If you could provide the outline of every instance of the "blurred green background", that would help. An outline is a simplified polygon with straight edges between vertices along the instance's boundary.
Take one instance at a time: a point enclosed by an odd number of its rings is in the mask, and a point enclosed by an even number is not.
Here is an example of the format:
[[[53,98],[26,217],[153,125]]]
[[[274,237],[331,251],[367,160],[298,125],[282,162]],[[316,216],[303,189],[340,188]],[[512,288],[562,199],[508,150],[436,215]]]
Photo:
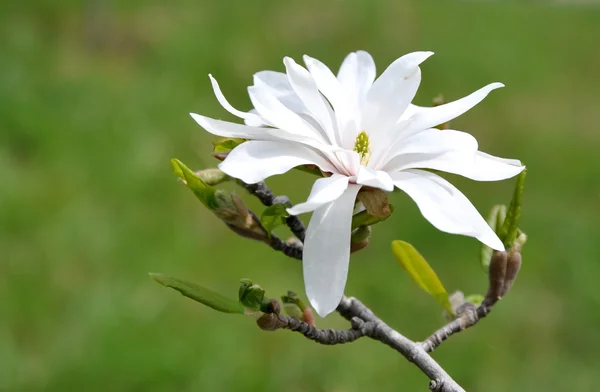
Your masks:
[[[415,50],[432,50],[437,53],[423,65],[423,82],[415,102],[426,106],[440,92],[452,101],[496,80],[507,84],[451,126],[475,134],[485,152],[524,160],[529,170],[522,227],[529,235],[522,272],[512,291],[478,327],[451,338],[433,355],[468,391],[592,391],[597,384],[600,313],[600,245],[600,174],[598,115],[600,8],[596,6],[549,5],[539,2],[382,1],[362,0],[308,1],[130,1],[74,0],[25,2],[6,0],[0,6],[0,388],[4,391],[113,391],[413,391],[426,390],[427,378],[398,354],[383,345],[366,339],[347,345],[326,348],[290,332],[263,333],[248,319],[216,313],[154,283],[146,272],[161,272],[206,284],[222,293],[236,296],[239,278],[250,277],[276,297],[289,288],[303,292],[300,264],[260,244],[236,237],[175,180],[168,162],[173,156],[198,169],[212,166],[210,138],[188,115],[190,111],[232,120],[214,98],[207,75],[212,72],[235,107],[250,109],[245,89],[254,72],[265,69],[283,70],[282,57],[309,54],[337,69],[347,52],[365,48],[375,57],[379,72],[400,55]],[[375,228],[370,246],[353,257],[347,293],[359,297],[386,321],[413,339],[423,339],[443,323],[439,306],[415,286],[391,256],[390,241],[401,238],[414,244],[436,269],[448,289],[482,294],[487,280],[478,263],[479,244],[473,239],[440,233],[426,222],[408,197],[394,193],[395,216]],[[451,180],[470,197],[482,213],[495,203],[508,203],[514,182],[478,183],[455,177]],[[294,202],[304,201],[313,179],[307,174],[291,173],[268,182],[277,193],[290,195]],[[347,322],[332,314],[318,325],[345,328]]]

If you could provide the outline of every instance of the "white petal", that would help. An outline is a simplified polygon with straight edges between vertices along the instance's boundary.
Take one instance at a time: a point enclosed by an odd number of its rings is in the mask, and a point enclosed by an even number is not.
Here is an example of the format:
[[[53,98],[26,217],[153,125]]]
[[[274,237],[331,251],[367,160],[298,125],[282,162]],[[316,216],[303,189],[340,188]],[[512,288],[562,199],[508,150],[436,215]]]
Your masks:
[[[289,83],[287,75],[284,73],[273,71],[261,71],[254,74],[254,85],[267,88],[277,97],[285,96],[290,95],[294,95],[294,91]]]
[[[219,169],[232,177],[240,179],[247,183],[255,183],[263,180],[273,175],[284,173],[297,166],[307,164],[315,164],[325,171],[334,171],[333,166],[318,153],[310,147],[297,143],[292,142],[272,141],[247,141],[234,148],[223,162],[219,164]]]
[[[392,171],[399,171],[409,169],[432,169],[460,175],[473,180],[480,181],[497,181],[511,178],[517,175],[526,168],[516,160],[499,158],[477,151],[472,155],[458,151],[451,151],[443,154],[412,154],[399,156],[392,161],[389,167]]]
[[[391,174],[395,186],[407,193],[415,202],[423,215],[432,225],[442,231],[454,234],[459,234],[477,238],[485,244],[496,250],[504,250],[504,246],[498,237],[468,199],[456,188],[443,178],[435,174],[420,170],[410,170]]]
[[[414,52],[401,57],[392,63],[384,72],[373,84],[368,93],[367,98],[367,107],[365,108],[364,127],[368,130],[380,132],[384,132],[399,119],[414,97],[420,84],[421,79],[419,65],[434,53],[430,52]]]
[[[520,160],[514,159],[502,158],[494,156],[491,155],[483,152],[478,152],[479,155],[485,158],[489,158],[509,165],[516,166],[522,166],[522,162]]]
[[[356,97],[356,105],[360,104],[369,89],[372,85],[376,75],[376,69],[374,61],[370,54],[364,51],[357,51],[348,55],[343,62],[338,73],[337,78],[347,93],[352,97]]]
[[[367,167],[361,166],[358,171],[356,182],[358,184],[382,189],[389,192],[393,191],[394,185],[392,180],[389,174],[383,171],[378,171],[371,169]]]
[[[337,199],[341,196],[348,187],[349,178],[346,176],[338,174],[334,174],[330,177],[321,178],[315,181],[310,194],[306,202],[298,204],[287,210],[289,214],[296,215],[312,211],[321,206]]]
[[[318,60],[305,55],[303,58],[308,69],[321,93],[327,98],[334,110],[337,122],[337,139],[343,148],[350,148],[351,147],[357,132],[357,128],[356,111],[352,110],[351,101],[347,95],[336,77],[327,66]]]
[[[451,130],[427,129],[406,138],[399,137],[389,148],[390,151],[378,161],[373,161],[374,167],[379,167],[388,172],[398,171],[408,167],[413,168],[423,166],[416,166],[416,162],[436,158],[443,154],[451,152],[455,152],[459,159],[472,161],[478,148],[478,141],[471,135],[464,132]]]
[[[324,143],[322,135],[308,123],[304,120],[296,113],[284,106],[276,97],[265,90],[252,86],[248,88],[249,95],[255,108],[261,117],[274,126],[288,133],[295,135],[313,139],[322,143]]]
[[[411,132],[429,128],[445,123],[463,114],[472,108],[480,102],[492,91],[505,86],[501,83],[492,83],[463,98],[449,103],[434,107],[411,107],[414,112],[410,118],[411,123],[406,131]]]
[[[240,111],[234,108],[227,100],[223,94],[217,81],[209,73],[209,77],[216,97],[220,104],[229,112],[235,116],[242,118],[246,120],[252,124],[262,124],[262,119],[257,114],[253,113],[249,113]]]
[[[450,173],[457,174],[476,181],[497,181],[511,178],[522,172],[526,168],[517,160],[500,158],[478,151],[476,154],[472,163],[467,162],[463,159],[455,159],[451,156],[440,157],[437,162],[431,162],[427,165],[421,167],[433,169],[442,170]]]
[[[303,268],[306,291],[309,301],[320,316],[324,317],[335,310],[342,298],[347,278],[350,254],[350,241],[352,214],[357,193],[361,187],[357,185],[350,185],[346,191],[336,200],[317,208],[311,218],[307,231],[303,253]]]
[[[245,125],[253,127],[262,127],[267,126],[270,124],[266,124],[265,120],[260,117],[257,112],[256,109],[252,109],[248,112],[255,115],[255,117],[252,117],[244,119],[244,121]]]
[[[334,131],[332,119],[334,115],[329,105],[323,98],[309,72],[304,68],[296,63],[293,59],[286,57],[284,63],[286,67],[289,83],[308,111],[317,122],[319,126],[324,132],[326,137],[331,144],[337,144]]]
[[[271,140],[282,139],[284,135],[280,137],[273,136],[270,129],[268,128],[255,127],[213,119],[193,113],[190,113],[191,117],[202,127],[207,131],[212,134],[219,136],[237,138]]]

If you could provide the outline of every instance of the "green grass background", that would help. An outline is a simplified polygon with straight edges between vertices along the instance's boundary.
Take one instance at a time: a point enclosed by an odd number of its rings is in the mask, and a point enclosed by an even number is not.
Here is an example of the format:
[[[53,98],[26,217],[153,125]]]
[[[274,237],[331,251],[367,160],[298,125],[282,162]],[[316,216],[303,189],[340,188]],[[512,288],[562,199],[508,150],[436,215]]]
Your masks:
[[[473,110],[452,123],[453,127],[476,135],[484,152],[523,159],[529,169],[522,226],[529,236],[522,271],[510,295],[478,327],[454,337],[433,355],[468,391],[593,391],[598,381],[600,338],[600,249],[599,70],[600,7],[540,2],[383,1],[367,0],[151,1],[4,1],[0,6],[0,385],[2,391],[390,391],[426,391],[427,378],[401,356],[381,344],[368,340],[332,347],[316,345],[291,332],[261,332],[249,319],[216,313],[154,283],[146,272],[162,272],[204,284],[235,297],[240,277],[252,278],[276,297],[289,288],[303,293],[300,264],[259,244],[235,236],[175,180],[168,163],[173,156],[198,169],[216,165],[210,156],[212,138],[188,117],[190,111],[233,121],[215,100],[207,75],[212,72],[235,107],[250,108],[245,90],[254,72],[265,69],[283,70],[282,57],[310,54],[336,69],[348,52],[363,48],[373,54],[380,73],[392,60],[412,50],[432,50],[437,53],[422,66],[423,82],[415,102],[426,106],[438,92],[453,100],[496,80],[506,84]],[[375,228],[370,246],[352,257],[347,293],[359,297],[385,320],[413,339],[422,339],[443,323],[438,305],[412,283],[390,254],[390,241],[400,238],[415,245],[435,268],[449,290],[483,293],[487,280],[478,263],[477,241],[439,232],[426,222],[408,197],[394,193],[395,216]],[[484,213],[494,203],[508,203],[514,182],[478,183],[456,177],[452,179]],[[270,180],[273,189],[299,203],[308,195],[312,178],[304,173],[293,173]],[[318,325],[343,328],[348,324],[334,314]]]

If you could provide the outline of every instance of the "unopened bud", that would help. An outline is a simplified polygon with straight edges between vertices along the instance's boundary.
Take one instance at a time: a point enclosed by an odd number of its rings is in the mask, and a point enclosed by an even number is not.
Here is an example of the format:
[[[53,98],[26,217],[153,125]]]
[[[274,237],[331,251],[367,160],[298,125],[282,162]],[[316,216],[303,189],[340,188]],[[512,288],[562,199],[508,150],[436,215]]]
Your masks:
[[[229,176],[220,170],[216,168],[210,168],[212,169],[207,169],[199,171],[195,173],[203,182],[210,186],[214,186],[226,181],[230,180]]]
[[[391,214],[391,210],[389,206],[387,194],[383,191],[379,189],[375,188],[363,187],[357,196],[359,201],[362,202],[365,208],[369,215],[380,217],[386,217]]]
[[[239,197],[224,190],[217,190],[215,194],[215,198],[219,207],[213,210],[216,216],[222,220],[231,230],[244,237],[257,240],[264,241],[268,240],[268,234],[262,226],[258,217],[251,211],[247,209]]]
[[[281,328],[286,325],[286,321],[281,318],[279,314],[272,313],[268,314],[264,314],[257,320],[257,324],[262,330],[269,331],[274,331]]]
[[[266,301],[263,301],[263,303],[260,310],[265,313],[269,314],[273,313],[276,314],[280,314],[281,310],[281,304],[275,299],[272,298]]]
[[[485,301],[488,305],[492,305],[501,299],[507,268],[508,254],[504,251],[495,251],[492,256],[489,268],[489,286],[485,297]]]
[[[358,228],[351,234],[351,242],[354,243],[360,243],[366,240],[368,240],[371,234],[371,230],[370,226],[362,226]]]
[[[368,245],[371,232],[371,226],[359,226],[351,235],[351,243],[350,248],[351,254],[364,248]]]
[[[501,296],[505,296],[511,288],[520,270],[522,263],[522,257],[520,252],[512,251],[508,255],[507,267],[503,287],[501,292]]]

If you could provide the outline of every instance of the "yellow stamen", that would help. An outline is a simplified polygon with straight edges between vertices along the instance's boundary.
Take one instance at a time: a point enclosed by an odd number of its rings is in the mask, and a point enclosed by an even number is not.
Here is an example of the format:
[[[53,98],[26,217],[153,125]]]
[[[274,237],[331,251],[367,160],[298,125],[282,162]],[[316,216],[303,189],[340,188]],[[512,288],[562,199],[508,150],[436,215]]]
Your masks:
[[[355,142],[354,150],[360,155],[361,159],[360,161],[361,165],[365,166],[368,164],[371,154],[369,146],[369,138],[366,132],[363,129],[357,136]]]

